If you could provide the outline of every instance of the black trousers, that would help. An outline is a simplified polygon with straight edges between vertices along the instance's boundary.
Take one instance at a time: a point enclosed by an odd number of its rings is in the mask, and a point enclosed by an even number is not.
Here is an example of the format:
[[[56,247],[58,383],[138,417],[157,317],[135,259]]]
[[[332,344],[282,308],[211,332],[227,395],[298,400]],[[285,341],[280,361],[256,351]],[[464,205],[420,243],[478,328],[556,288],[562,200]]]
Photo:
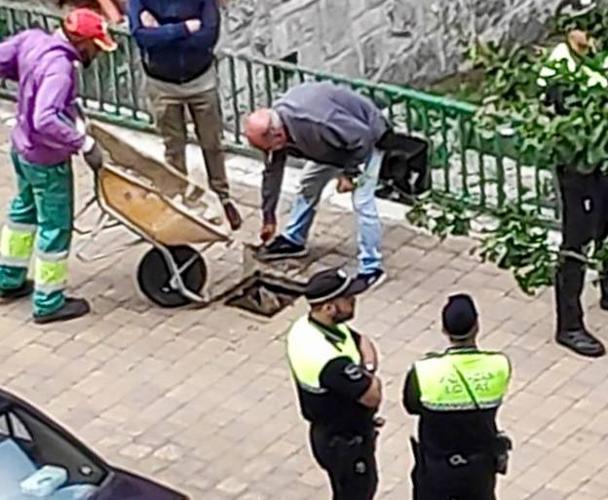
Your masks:
[[[562,250],[583,254],[585,246],[594,241],[600,245],[608,235],[608,176],[602,174],[598,171],[589,175],[567,172],[563,169],[558,169],[558,177],[561,199],[562,221]],[[562,256],[558,267],[555,285],[557,312],[557,331],[572,331],[584,328],[584,315],[581,303],[586,267],[584,263],[570,256]],[[602,296],[608,298],[608,279],[604,276],[601,281]]]
[[[312,425],[310,431],[310,437],[312,452],[317,462],[327,473],[329,477],[333,494],[332,500],[372,500],[376,492],[378,481],[377,466],[375,456],[375,433],[365,435],[344,437],[333,434],[322,427]]]
[[[493,458],[489,455],[477,455],[466,457],[467,463],[455,466],[451,465],[447,459],[431,459],[427,457],[422,461],[418,460],[412,472],[413,494],[413,500],[496,500],[495,493],[496,479]]]

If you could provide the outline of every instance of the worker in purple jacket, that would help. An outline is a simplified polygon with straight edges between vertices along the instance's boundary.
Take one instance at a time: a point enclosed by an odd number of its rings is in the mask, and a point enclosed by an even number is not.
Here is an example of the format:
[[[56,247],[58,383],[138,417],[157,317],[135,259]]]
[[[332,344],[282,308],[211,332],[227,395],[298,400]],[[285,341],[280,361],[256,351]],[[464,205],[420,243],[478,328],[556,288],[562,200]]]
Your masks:
[[[81,317],[89,312],[89,304],[83,299],[66,298],[64,292],[68,276],[67,264],[73,225],[73,186],[71,156],[82,152],[89,167],[99,169],[103,161],[102,154],[94,139],[87,135],[76,106],[77,63],[87,67],[101,51],[113,51],[116,47],[102,16],[88,9],[76,9],[63,20],[61,28],[52,35],[38,29],[26,30],[0,44],[0,77],[18,81],[17,123],[12,133],[12,160],[17,180],[17,193],[10,206],[8,217],[0,238],[0,301],[6,302],[34,294],[34,321],[39,324]],[[33,283],[26,279],[34,246],[36,240],[35,278]]]

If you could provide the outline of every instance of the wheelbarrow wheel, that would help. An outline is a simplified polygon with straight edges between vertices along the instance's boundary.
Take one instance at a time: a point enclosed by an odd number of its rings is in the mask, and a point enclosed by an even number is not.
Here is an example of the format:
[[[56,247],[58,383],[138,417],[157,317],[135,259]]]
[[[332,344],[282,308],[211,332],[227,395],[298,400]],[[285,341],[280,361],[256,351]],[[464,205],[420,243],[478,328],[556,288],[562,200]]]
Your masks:
[[[137,276],[138,285],[145,296],[154,303],[165,308],[173,308],[185,306],[193,302],[190,298],[186,297],[176,287],[172,286],[173,273],[162,252],[156,248],[152,248],[143,258],[139,265]],[[180,271],[180,275],[186,289],[198,295],[205,284],[207,276],[207,270],[204,260],[201,255],[189,246],[176,246],[167,248]]]

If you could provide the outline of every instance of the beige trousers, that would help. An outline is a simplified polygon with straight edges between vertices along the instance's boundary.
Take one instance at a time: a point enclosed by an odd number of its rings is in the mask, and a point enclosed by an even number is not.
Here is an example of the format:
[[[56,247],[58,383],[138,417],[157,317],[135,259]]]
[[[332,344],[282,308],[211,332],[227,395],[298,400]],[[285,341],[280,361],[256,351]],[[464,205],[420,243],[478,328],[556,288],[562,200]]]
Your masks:
[[[157,126],[163,138],[165,149],[165,158],[168,163],[187,175],[186,158],[187,132],[186,109],[190,114],[195,126],[196,136],[203,153],[210,187],[223,201],[229,197],[229,187],[226,173],[224,152],[221,141],[222,121],[219,97],[217,90],[213,89],[189,95],[170,95],[150,85],[149,94],[155,116]],[[197,192],[195,196],[203,193]]]

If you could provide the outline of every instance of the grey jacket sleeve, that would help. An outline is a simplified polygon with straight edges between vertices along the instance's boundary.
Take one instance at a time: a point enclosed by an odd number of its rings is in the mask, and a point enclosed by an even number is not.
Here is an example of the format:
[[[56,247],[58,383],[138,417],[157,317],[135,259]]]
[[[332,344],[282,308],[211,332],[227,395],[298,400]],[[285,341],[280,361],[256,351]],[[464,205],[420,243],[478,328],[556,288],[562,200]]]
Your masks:
[[[280,196],[287,156],[287,150],[282,150],[272,154],[272,161],[267,163],[263,173],[262,192],[262,203],[263,223],[270,224],[276,223],[276,211]]]

